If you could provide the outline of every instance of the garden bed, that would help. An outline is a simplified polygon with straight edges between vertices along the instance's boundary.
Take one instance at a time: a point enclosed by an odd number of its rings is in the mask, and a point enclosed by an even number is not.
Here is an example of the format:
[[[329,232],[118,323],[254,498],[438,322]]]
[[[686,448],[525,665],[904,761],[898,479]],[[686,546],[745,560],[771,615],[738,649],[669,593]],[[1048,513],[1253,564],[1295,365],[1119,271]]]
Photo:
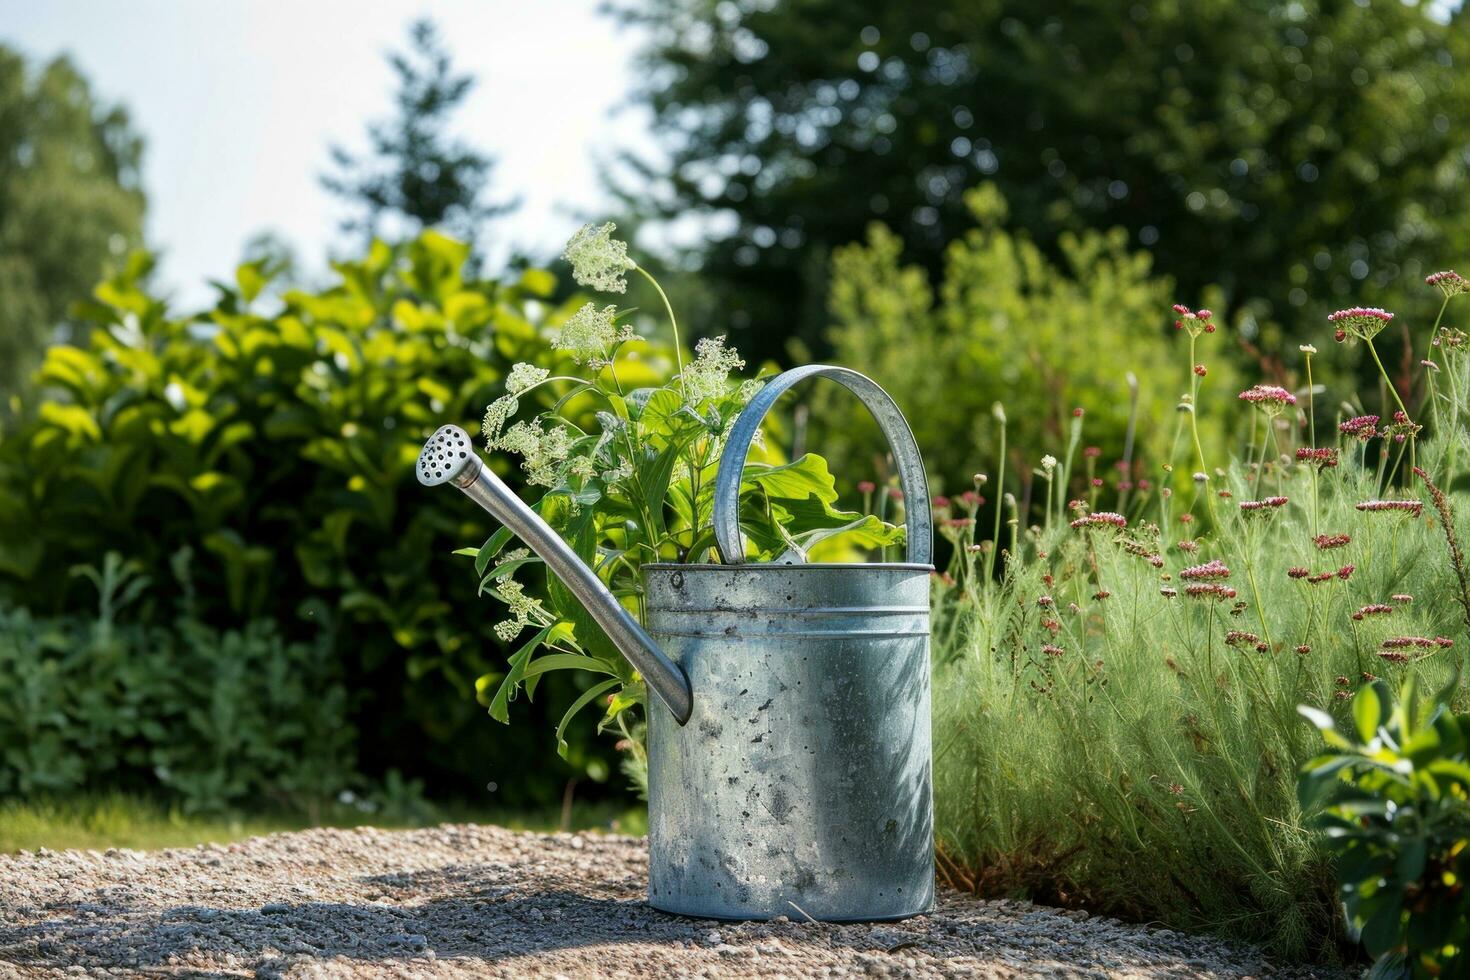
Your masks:
[[[889,924],[719,923],[661,914],[645,905],[646,853],[642,839],[617,836],[520,833],[487,826],[448,825],[422,831],[312,830],[176,851],[38,851],[0,859],[0,973],[39,977],[85,974],[267,976],[801,976],[1338,977],[1334,971],[1281,967],[1248,947],[1017,902],[985,902],[944,891],[934,914]]]

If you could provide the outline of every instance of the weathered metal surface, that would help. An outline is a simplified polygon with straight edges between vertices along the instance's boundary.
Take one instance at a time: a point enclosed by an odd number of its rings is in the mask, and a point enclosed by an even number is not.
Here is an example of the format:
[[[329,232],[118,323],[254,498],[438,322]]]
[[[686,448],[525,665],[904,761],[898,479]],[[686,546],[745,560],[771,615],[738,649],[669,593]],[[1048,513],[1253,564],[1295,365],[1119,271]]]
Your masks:
[[[689,676],[695,697],[690,721],[682,727],[661,711],[649,714],[650,903],[666,911],[713,918],[855,920],[898,918],[926,911],[934,901],[927,565],[847,565],[645,566],[650,632]]]
[[[717,473],[714,524],[723,565],[644,565],[648,628],[646,632],[558,535],[480,462],[462,429],[445,425],[428,441],[418,462],[421,483],[455,485],[510,528],[563,579],[670,711],[649,711],[650,805],[650,903],[668,911],[703,917],[761,919],[783,915],[828,920],[898,919],[932,907],[933,881],[928,579],[932,537],[923,464],[897,405],[874,383],[848,369],[812,365],[771,379],[734,424]],[[862,565],[746,564],[738,519],[741,470],[764,415],[789,386],[814,375],[835,380],[857,394],[889,441],[907,501],[907,563]]]

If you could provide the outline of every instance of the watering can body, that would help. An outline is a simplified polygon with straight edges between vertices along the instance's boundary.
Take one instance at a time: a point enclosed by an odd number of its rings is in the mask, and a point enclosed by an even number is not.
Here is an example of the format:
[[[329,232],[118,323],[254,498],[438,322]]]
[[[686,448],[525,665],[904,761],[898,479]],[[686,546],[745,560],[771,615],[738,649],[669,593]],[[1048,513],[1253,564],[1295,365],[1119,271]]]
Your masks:
[[[743,410],[727,435],[715,481],[714,536],[722,564],[644,564],[646,624],[639,624],[562,539],[480,462],[463,430],[445,425],[426,444],[418,464],[421,483],[455,485],[508,526],[579,597],[599,626],[642,674],[649,690],[650,904],[665,911],[708,918],[849,921],[896,919],[927,911],[934,900],[928,598],[932,534],[924,470],[909,428],[894,402],[872,380],[846,369],[817,365],[787,371],[768,382]],[[767,412],[786,389],[811,376],[841,383],[865,405],[888,440],[906,501],[906,560],[898,564],[807,564],[797,551],[769,564],[748,564],[738,516],[745,458]]]
[[[701,917],[738,919],[811,918],[827,921],[901,918],[928,910],[934,898],[928,626],[929,568],[918,564],[645,565],[648,631],[689,677],[693,694],[692,716],[682,727],[666,710],[649,712],[649,902],[658,909]]]

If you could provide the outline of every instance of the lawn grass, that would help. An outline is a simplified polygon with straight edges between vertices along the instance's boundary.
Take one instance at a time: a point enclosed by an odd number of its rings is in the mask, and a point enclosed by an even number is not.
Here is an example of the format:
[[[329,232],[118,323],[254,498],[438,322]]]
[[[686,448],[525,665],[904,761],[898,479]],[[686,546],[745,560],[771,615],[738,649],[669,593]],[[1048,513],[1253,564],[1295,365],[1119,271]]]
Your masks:
[[[335,806],[312,821],[304,814],[285,812],[234,813],[219,815],[187,814],[176,806],[149,797],[118,793],[96,793],[70,797],[0,800],[0,854],[41,848],[103,850],[109,848],[153,849],[192,846],[202,843],[226,843],[264,834],[300,830],[315,826],[350,827],[367,825],[391,828],[407,828],[445,823],[489,823],[513,829],[538,831],[593,830],[639,834],[646,832],[646,812],[641,808],[612,803],[576,803],[565,816],[559,808],[520,810],[438,804],[413,816],[374,814],[346,806]]]

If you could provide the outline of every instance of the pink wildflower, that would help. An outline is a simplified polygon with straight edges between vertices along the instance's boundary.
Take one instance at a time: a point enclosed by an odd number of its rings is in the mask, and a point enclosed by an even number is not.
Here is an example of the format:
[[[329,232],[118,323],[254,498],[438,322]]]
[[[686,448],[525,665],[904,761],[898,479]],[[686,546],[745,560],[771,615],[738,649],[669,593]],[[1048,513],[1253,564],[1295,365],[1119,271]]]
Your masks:
[[[1199,583],[1186,586],[1185,593],[1187,597],[1192,598],[1235,599],[1238,595],[1235,589],[1216,583]]]
[[[1356,509],[1363,512],[1399,512],[1408,513],[1417,518],[1422,514],[1423,505],[1421,501],[1404,499],[1393,499],[1389,500],[1371,500],[1357,504]]]
[[[1366,341],[1370,340],[1380,332],[1394,318],[1394,314],[1379,308],[1354,307],[1334,312],[1328,316],[1328,322],[1336,326],[1335,337],[1339,342],[1345,341],[1349,336]]]
[[[1295,457],[1298,462],[1311,462],[1324,469],[1339,466],[1338,449],[1332,448],[1315,448],[1301,447],[1296,450]]]
[[[1346,534],[1337,534],[1333,535],[1325,534],[1317,535],[1313,540],[1315,545],[1320,550],[1328,550],[1345,546],[1351,542],[1351,537]]]
[[[1414,635],[1393,636],[1383,640],[1381,645],[1386,649],[1406,649],[1415,648],[1432,649],[1451,645],[1452,641],[1442,637],[1430,638]]]
[[[1446,299],[1461,293],[1470,292],[1470,283],[1456,272],[1451,269],[1428,275],[1425,280],[1426,284],[1438,288]]]
[[[1070,526],[1075,529],[1090,526],[1110,526],[1118,528],[1123,528],[1127,526],[1126,518],[1115,512],[1101,511],[1082,516],[1070,522]]]
[[[1283,507],[1288,501],[1287,497],[1278,495],[1265,498],[1260,500],[1242,501],[1239,505],[1241,512],[1252,512]]]
[[[1202,309],[1196,312],[1181,304],[1174,304],[1173,309],[1179,318],[1174,321],[1176,329],[1185,331],[1196,337],[1201,333],[1215,333],[1216,326],[1211,322],[1213,314],[1210,310]]]
[[[1296,396],[1284,388],[1274,385],[1258,384],[1238,394],[1240,399],[1255,404],[1264,410],[1271,412],[1278,412],[1283,408],[1290,405],[1295,405],[1297,401]]]
[[[1198,565],[1185,568],[1179,572],[1179,578],[1194,581],[1206,581],[1224,579],[1230,576],[1230,570],[1218,559],[1213,559],[1208,562]]]
[[[1371,440],[1377,433],[1377,428],[1379,420],[1379,415],[1365,415],[1348,419],[1339,425],[1340,432],[1346,435],[1353,436],[1363,441]]]

